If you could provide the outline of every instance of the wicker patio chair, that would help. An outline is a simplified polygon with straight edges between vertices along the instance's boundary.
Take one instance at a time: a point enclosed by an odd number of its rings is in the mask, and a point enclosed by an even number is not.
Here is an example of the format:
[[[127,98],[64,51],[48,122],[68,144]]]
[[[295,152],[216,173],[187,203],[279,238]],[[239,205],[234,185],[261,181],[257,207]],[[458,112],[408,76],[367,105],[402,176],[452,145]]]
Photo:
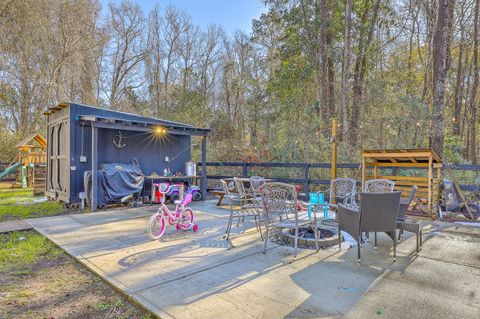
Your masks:
[[[396,259],[396,224],[398,215],[401,192],[373,193],[362,192],[360,195],[360,205],[359,210],[348,208],[342,205],[338,205],[339,224],[338,222],[339,232],[339,236],[341,236],[340,231],[344,231],[350,234],[358,243],[358,262],[361,262],[360,248],[362,241],[361,236],[362,232],[385,232],[389,234],[393,234],[393,246],[394,262]],[[375,246],[377,240],[375,235]],[[341,250],[341,244],[339,246]]]
[[[222,185],[226,196],[229,202],[230,206],[230,214],[226,229],[225,236],[226,240],[229,241],[229,236],[231,231],[232,225],[234,218],[242,219],[242,220],[246,217],[254,217],[256,227],[259,232],[262,239],[263,239],[263,235],[261,230],[261,226],[259,222],[259,217],[261,213],[261,210],[254,206],[247,203],[251,203],[251,200],[244,197],[239,194],[233,193],[228,186],[227,181],[221,180]],[[240,224],[238,222],[237,226]]]
[[[394,190],[394,182],[390,180],[384,179],[370,179],[365,182],[365,192],[375,192],[379,193],[384,192],[393,192]],[[369,235],[371,235],[367,232],[366,236],[366,240],[369,241]],[[377,249],[377,245],[375,243],[375,249]],[[376,233],[375,236],[376,238]]]
[[[297,206],[297,192],[295,186],[289,184],[274,182],[270,183],[266,183],[259,188],[263,204],[263,207],[265,227],[264,246],[263,253],[266,253],[268,239],[269,239],[271,229],[293,229],[295,234],[294,241],[294,256],[297,256],[298,248],[299,224],[305,225],[308,221],[306,218],[305,214],[299,214]],[[315,236],[316,248],[318,252],[318,232],[314,231]],[[316,214],[314,210],[314,216],[313,221],[314,225],[314,229],[317,229],[317,223]]]
[[[356,184],[356,180],[351,178],[337,178],[330,181],[330,190],[329,188],[330,194],[330,201],[335,198],[336,203],[342,203],[348,206],[355,205]]]
[[[367,192],[378,192],[376,193],[383,192],[393,192],[394,190],[394,181],[389,180],[385,179],[370,179],[365,182],[365,187],[364,191]]]
[[[404,231],[413,232],[416,236],[416,252],[419,253],[422,245],[422,222],[417,220],[412,219],[406,216],[407,210],[415,195],[417,188],[418,187],[414,185],[411,190],[407,199],[401,201],[397,221],[397,229],[399,229],[398,240],[399,242]]]

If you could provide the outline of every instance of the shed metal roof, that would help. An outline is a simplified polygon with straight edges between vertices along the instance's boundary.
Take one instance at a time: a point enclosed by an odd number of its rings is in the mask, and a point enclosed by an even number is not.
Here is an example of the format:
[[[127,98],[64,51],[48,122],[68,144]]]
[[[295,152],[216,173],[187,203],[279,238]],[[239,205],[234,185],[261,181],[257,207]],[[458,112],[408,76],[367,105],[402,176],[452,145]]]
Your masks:
[[[63,102],[58,105],[50,108],[43,114],[50,115],[63,109],[70,106],[70,104],[76,104],[88,109],[92,109],[93,113],[95,110],[102,111],[102,115],[90,114],[76,114],[76,117],[80,120],[86,122],[97,122],[94,124],[98,127],[129,130],[140,131],[151,131],[153,126],[161,125],[167,128],[170,134],[195,135],[207,135],[211,130],[207,128],[201,128],[188,124],[171,121],[150,117],[146,117],[131,113],[108,110],[92,106],[75,103]],[[108,116],[103,115],[107,113]]]
[[[174,124],[167,123],[167,124],[156,122],[132,121],[120,119],[88,115],[80,115],[79,120],[83,122],[88,122],[92,125],[99,128],[126,130],[141,132],[152,132],[156,126],[161,126],[166,128],[168,134],[177,135],[195,135],[206,136],[210,131],[210,129],[199,128],[191,126],[181,126]]]
[[[428,163],[430,156],[432,157],[432,163],[442,163],[442,159],[438,155],[436,152],[431,149],[427,148],[419,148],[417,149],[391,149],[369,150],[362,150],[362,157],[366,158],[373,159],[379,162],[404,163]]]

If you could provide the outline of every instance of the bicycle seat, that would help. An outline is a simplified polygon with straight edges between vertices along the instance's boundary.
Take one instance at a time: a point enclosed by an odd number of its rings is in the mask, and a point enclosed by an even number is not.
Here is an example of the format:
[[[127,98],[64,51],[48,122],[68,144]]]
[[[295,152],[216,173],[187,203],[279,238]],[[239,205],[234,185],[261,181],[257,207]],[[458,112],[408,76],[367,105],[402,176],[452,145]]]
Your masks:
[[[182,201],[182,205],[186,206],[192,202],[192,193],[187,193],[184,198],[183,203]]]
[[[183,201],[179,199],[180,200],[176,200],[175,199],[174,204],[178,205],[182,204]]]

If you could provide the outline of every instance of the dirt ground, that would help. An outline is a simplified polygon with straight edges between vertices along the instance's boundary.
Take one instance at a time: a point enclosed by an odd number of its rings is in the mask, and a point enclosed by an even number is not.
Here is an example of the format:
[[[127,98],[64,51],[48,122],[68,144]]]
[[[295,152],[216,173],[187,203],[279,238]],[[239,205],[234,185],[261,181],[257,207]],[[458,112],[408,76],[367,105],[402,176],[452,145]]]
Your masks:
[[[122,318],[151,318],[148,313],[130,303],[121,295],[53,244],[37,233],[30,231],[0,235],[0,243],[3,247],[0,251],[0,318]]]

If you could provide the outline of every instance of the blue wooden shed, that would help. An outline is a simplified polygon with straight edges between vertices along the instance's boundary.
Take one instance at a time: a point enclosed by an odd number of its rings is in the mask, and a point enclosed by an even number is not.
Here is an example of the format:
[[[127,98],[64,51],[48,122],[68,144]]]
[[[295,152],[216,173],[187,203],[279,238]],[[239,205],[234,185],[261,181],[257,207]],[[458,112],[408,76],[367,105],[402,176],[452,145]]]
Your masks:
[[[106,163],[126,163],[136,157],[144,175],[155,173],[162,175],[165,168],[169,169],[173,172],[183,172],[185,168],[185,163],[191,160],[191,136],[201,136],[202,144],[202,150],[201,189],[205,199],[206,183],[206,146],[209,129],[195,127],[191,125],[153,118],[144,117],[129,113],[113,111],[75,103],[64,102],[54,107],[50,107],[45,113],[47,120],[47,170],[46,193],[48,197],[57,199],[67,204],[78,203],[82,200],[80,194],[84,192],[84,173],[91,170],[94,177],[100,165]],[[98,190],[96,177],[92,182],[92,211],[96,210],[97,205],[96,196]],[[156,133],[160,132],[161,138]]]

